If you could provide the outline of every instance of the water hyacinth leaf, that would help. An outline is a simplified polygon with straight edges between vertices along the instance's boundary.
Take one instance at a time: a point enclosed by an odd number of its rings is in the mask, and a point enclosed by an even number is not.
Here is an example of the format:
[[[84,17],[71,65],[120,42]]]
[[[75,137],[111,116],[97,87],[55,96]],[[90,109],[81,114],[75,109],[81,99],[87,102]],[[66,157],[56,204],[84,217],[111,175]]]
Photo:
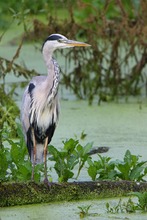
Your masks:
[[[78,140],[75,140],[71,138],[72,139],[67,140],[69,141],[63,142],[64,144],[64,151],[65,149],[68,153],[69,152],[70,155],[71,151],[72,153],[78,143]]]
[[[88,154],[90,151],[93,145],[93,143],[89,143],[85,145],[83,149],[83,155],[88,155]]]
[[[91,165],[90,167],[89,165],[88,172],[89,176],[91,177],[94,182],[96,179],[97,172],[97,168],[96,167]]]
[[[48,149],[49,153],[54,157],[50,157],[50,160],[56,160],[59,156],[60,158],[60,153],[54,146],[50,145],[49,144]]]
[[[135,180],[139,180],[139,181],[144,179],[141,178],[145,175],[143,173],[144,167],[142,165],[146,162],[142,163],[139,164],[131,170],[130,175],[130,180],[137,181]]]
[[[70,170],[71,169],[72,170],[78,163],[79,162],[76,156],[72,155],[71,155],[69,159],[67,161],[67,168],[68,166]]]
[[[25,181],[26,180],[30,180],[31,178],[32,169],[32,165],[28,160],[28,163],[26,163],[19,165],[18,170],[18,180]]]

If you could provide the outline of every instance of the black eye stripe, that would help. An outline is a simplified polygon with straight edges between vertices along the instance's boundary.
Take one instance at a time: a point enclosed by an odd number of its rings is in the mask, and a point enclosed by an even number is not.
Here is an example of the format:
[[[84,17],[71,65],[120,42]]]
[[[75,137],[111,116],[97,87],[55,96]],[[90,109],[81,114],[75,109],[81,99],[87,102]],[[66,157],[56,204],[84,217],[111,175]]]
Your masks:
[[[44,41],[49,41],[62,39],[62,37],[58,35],[51,35]]]

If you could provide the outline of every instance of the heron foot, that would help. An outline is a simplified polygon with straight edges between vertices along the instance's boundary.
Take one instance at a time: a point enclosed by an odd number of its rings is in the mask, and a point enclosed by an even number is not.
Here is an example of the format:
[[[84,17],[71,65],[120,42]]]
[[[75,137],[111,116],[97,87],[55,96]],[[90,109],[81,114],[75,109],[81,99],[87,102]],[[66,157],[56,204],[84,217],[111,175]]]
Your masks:
[[[46,184],[50,189],[51,187],[53,184],[54,183],[50,182],[46,177],[43,182],[44,182],[45,186]]]
[[[50,189],[54,184],[54,186],[57,185],[62,185],[59,183],[55,183],[54,181],[54,183],[49,181],[46,177],[44,180],[45,181],[43,181],[45,185],[47,185]]]

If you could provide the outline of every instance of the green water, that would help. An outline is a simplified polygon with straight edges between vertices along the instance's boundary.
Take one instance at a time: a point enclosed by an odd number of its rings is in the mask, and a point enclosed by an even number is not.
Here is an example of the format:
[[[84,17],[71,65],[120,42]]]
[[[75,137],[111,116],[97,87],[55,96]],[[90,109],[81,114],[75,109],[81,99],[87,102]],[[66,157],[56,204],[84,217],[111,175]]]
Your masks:
[[[69,202],[55,203],[30,205],[5,208],[1,208],[0,212],[1,218],[1,220],[21,220],[19,219],[26,220],[41,220],[39,219],[48,220],[76,220],[80,219],[80,210],[78,207],[85,207],[92,206],[89,208],[88,215],[84,219],[92,220],[93,219],[107,220],[111,219],[132,220],[146,220],[147,218],[147,214],[143,213],[140,214],[139,212],[133,213],[117,213],[113,214],[111,213],[107,213],[106,205],[107,201],[109,203],[111,207],[113,207],[117,205],[119,201],[119,197],[114,199],[107,199],[95,200],[87,201]],[[123,198],[122,197],[122,201],[125,202],[129,199]],[[134,198],[134,202],[136,202],[135,200]]]

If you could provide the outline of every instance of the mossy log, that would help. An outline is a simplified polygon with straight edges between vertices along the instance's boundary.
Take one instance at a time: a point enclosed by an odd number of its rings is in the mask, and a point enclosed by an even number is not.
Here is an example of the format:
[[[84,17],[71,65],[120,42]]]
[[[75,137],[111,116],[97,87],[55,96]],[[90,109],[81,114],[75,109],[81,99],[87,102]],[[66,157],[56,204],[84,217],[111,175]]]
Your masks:
[[[53,202],[62,201],[66,201],[88,199],[97,199],[109,197],[120,196],[126,196],[130,192],[137,192],[135,191],[142,192],[147,191],[147,183],[139,183],[128,181],[120,181],[116,182],[110,181],[92,181],[88,182],[80,182],[62,183],[60,184],[56,183],[52,183],[51,186],[41,183],[38,184],[34,182],[21,183],[23,182],[15,183],[0,183],[0,207],[8,206],[21,205],[37,203]]]

